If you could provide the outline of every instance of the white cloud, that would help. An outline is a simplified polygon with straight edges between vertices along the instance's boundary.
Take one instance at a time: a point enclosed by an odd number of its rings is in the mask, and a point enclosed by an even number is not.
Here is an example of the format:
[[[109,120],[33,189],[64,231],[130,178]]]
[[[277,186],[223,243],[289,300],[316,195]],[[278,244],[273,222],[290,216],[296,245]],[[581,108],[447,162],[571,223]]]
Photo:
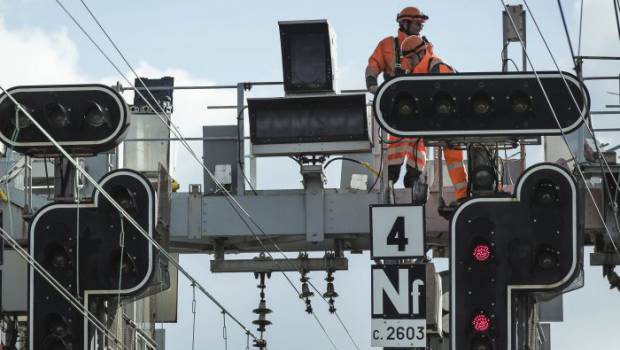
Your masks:
[[[61,31],[48,33],[38,28],[8,29],[2,19],[0,19],[0,46],[2,50],[2,63],[0,67],[0,83],[7,87],[24,84],[40,84],[80,82],[84,80],[84,75],[79,73],[77,64],[79,56],[76,46],[67,35],[66,31]]]

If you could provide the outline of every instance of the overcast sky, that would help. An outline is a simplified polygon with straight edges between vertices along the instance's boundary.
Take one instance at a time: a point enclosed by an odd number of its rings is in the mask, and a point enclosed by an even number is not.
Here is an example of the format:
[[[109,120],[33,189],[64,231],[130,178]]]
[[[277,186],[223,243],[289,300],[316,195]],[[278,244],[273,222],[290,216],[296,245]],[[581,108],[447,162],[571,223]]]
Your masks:
[[[327,18],[336,32],[340,85],[343,89],[364,87],[363,73],[367,59],[379,40],[396,32],[395,15],[403,6],[417,5],[431,17],[423,32],[434,44],[439,55],[461,72],[500,70],[501,32],[501,0],[387,1],[233,1],[214,1],[109,0],[87,2],[129,59],[143,76],[154,78],[173,74],[177,85],[206,84],[233,84],[244,81],[278,81],[282,79],[277,21]],[[96,82],[114,83],[123,80],[73,25],[53,0],[0,0],[0,84],[5,87],[21,84]],[[620,292],[610,290],[599,269],[587,267],[585,288],[565,296],[565,323],[552,325],[553,349],[620,348],[620,340],[617,336],[620,306]],[[279,274],[268,281],[267,300],[274,313],[268,318],[275,323],[267,329],[271,350],[298,349],[303,350],[332,348],[313,319],[303,312],[303,304]],[[368,254],[350,256],[350,271],[336,273],[337,308],[361,349],[368,349],[370,341],[370,263]],[[204,255],[183,256],[181,262],[202,284],[248,326],[254,317],[251,311],[258,303],[256,283],[251,275],[213,275],[208,272],[208,257]],[[234,114],[219,110],[208,110],[207,106],[235,104],[237,99],[232,91],[184,92],[175,92],[175,120],[185,136],[200,136],[203,124],[234,124]],[[620,43],[615,29],[612,0],[585,0],[582,55],[620,55]],[[556,2],[530,0],[532,10],[562,69],[572,70],[570,55]],[[196,349],[223,349],[221,314],[208,300],[198,297]],[[259,165],[259,188],[300,188],[298,170],[290,160],[264,160]],[[167,326],[167,349],[189,349],[191,345],[191,290],[182,278],[179,305],[179,324]],[[202,171],[181,149],[177,149],[174,170],[185,191],[189,183],[202,183]],[[351,342],[322,301],[314,297],[314,308],[340,349],[353,349]],[[618,104],[618,87],[618,81],[589,84],[594,109],[599,110],[610,104]],[[528,26],[528,48],[536,69],[555,69],[529,17]],[[616,75],[620,73],[620,62],[586,61],[585,75]],[[579,0],[563,0],[568,26],[577,50]],[[105,41],[77,0],[63,0],[100,43]],[[245,348],[245,336],[228,321],[229,349]],[[596,127],[618,126],[613,116],[595,119]],[[276,89],[254,88],[250,96],[282,94]],[[600,136],[602,142],[619,143],[617,133]],[[337,166],[328,173],[330,186],[338,183]],[[314,283],[324,289],[324,274],[312,273]],[[511,57],[520,62],[518,46],[512,44]],[[531,149],[532,159],[542,159],[540,149]],[[112,55],[111,45],[103,44],[104,49]],[[290,275],[296,282],[300,276]]]

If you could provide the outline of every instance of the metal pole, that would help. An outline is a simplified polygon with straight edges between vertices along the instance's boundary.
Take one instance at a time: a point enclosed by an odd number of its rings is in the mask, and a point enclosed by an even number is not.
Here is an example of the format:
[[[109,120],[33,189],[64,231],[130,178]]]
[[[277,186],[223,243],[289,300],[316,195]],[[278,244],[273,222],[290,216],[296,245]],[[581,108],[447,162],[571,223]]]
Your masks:
[[[259,86],[278,85],[282,85],[284,82],[247,82],[245,83],[240,83],[236,85],[206,85],[184,86],[158,86],[148,87],[149,91],[158,91],[181,90],[203,90],[226,89],[237,89],[239,84],[247,86]],[[120,86],[120,82],[114,87],[120,91],[135,90],[147,90],[147,88],[143,87],[124,87]]]
[[[30,156],[25,156],[24,177],[24,188],[25,204],[24,213],[28,215],[32,214],[32,160]],[[11,203],[9,203],[8,209],[11,210]],[[12,150],[8,150],[8,152],[13,152]]]
[[[245,97],[244,95],[246,84],[242,83],[237,83],[237,117],[238,137],[237,141],[238,147],[238,159],[236,188],[236,192],[238,196],[243,196],[245,192],[244,165],[245,151],[245,143],[243,137],[245,136],[244,131],[244,101]]]
[[[76,169],[72,165],[66,158],[62,157],[63,158],[54,158],[54,200],[63,199],[73,199],[74,189],[74,184],[76,173]]]
[[[620,60],[620,56],[576,56],[576,57],[581,59],[596,60]]]
[[[620,80],[620,76],[592,76],[590,77],[584,77],[583,79],[584,81],[591,80]]]
[[[508,70],[508,52],[507,54],[508,48],[508,40],[507,42],[505,38],[504,40],[502,54],[502,72],[507,72]]]

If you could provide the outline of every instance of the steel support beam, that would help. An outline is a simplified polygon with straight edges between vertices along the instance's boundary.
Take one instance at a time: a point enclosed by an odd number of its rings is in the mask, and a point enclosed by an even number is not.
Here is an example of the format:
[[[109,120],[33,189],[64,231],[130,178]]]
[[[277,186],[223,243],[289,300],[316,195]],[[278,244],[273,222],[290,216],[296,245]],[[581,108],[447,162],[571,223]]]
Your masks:
[[[260,273],[300,271],[302,270],[309,271],[326,271],[327,269],[340,270],[348,270],[348,259],[343,257],[334,257],[334,258],[280,259],[237,259],[227,260],[219,259],[211,260],[210,270],[214,273],[225,273],[240,272],[251,273],[255,272]]]

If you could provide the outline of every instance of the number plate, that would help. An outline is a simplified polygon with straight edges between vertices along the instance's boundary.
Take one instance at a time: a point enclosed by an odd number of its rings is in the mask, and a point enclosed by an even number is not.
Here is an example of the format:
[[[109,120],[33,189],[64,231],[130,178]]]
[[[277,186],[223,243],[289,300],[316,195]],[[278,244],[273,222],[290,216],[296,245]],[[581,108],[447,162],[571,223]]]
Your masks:
[[[425,233],[424,206],[402,205],[372,205],[370,209],[371,245],[371,259],[386,258],[408,258],[423,257],[425,252]]]
[[[372,319],[371,326],[371,347],[426,347],[426,320],[420,319]]]

